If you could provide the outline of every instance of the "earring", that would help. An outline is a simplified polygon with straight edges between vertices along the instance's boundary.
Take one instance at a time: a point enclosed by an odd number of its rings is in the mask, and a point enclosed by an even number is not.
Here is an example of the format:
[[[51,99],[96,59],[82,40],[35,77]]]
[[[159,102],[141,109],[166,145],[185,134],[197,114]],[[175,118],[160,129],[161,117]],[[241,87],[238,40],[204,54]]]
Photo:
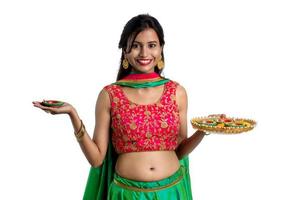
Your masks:
[[[129,64],[126,58],[124,58],[122,62],[122,66],[124,69],[128,69],[129,65]]]
[[[161,70],[164,68],[164,64],[163,60],[159,60],[157,64],[158,69]]]

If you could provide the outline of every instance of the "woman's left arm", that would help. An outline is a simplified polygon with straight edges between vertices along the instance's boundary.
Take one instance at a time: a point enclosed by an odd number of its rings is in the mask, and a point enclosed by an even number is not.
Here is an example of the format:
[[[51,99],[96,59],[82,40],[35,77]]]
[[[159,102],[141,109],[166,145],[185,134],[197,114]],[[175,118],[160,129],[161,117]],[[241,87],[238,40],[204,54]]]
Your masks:
[[[192,152],[198,145],[202,140],[205,135],[205,133],[206,132],[197,130],[193,135],[188,138],[187,137],[187,112],[188,102],[186,90],[181,86],[179,84],[176,91],[176,100],[179,107],[180,124],[179,135],[178,148],[177,146],[176,152],[178,159],[182,159],[185,156]]]

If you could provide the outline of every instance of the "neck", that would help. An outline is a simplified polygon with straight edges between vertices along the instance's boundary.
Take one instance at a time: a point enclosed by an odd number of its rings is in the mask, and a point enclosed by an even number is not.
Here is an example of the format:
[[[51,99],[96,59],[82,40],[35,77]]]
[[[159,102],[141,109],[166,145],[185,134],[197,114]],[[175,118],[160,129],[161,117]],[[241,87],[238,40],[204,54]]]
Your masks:
[[[155,71],[145,72],[137,71],[133,69],[132,70],[130,73],[131,74],[146,74],[157,73]]]

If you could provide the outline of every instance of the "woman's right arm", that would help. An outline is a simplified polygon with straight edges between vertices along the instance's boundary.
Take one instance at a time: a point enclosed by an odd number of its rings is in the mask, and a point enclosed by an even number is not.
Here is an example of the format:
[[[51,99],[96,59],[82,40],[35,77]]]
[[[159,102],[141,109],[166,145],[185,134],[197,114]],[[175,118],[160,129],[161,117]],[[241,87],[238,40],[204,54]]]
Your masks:
[[[96,103],[95,114],[95,126],[93,138],[90,138],[89,134],[84,134],[82,138],[81,138],[79,142],[81,149],[88,161],[93,167],[97,167],[101,165],[106,155],[109,140],[110,120],[110,101],[108,93],[104,90],[102,90],[99,95]],[[81,122],[79,117],[75,109],[69,114],[69,115],[73,125],[75,132],[78,132],[81,126]]]
[[[94,167],[100,166],[102,163],[105,157],[108,145],[109,140],[110,120],[110,101],[109,94],[103,89],[99,94],[96,104],[95,115],[95,126],[93,138],[88,135],[86,131],[82,137],[80,137],[79,143],[82,150],[89,163]],[[41,102],[35,101],[33,103],[34,106],[54,115],[59,114],[69,114],[75,133],[77,133],[80,131],[82,124],[81,120],[75,108],[71,105],[65,102],[64,105],[59,107],[49,107],[43,106]]]

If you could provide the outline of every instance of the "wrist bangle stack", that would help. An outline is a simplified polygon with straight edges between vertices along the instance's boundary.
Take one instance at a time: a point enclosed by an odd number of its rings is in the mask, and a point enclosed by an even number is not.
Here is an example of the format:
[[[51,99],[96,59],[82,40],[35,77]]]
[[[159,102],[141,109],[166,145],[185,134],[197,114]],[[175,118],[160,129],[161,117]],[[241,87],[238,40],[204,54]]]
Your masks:
[[[85,134],[86,130],[85,131],[85,127],[82,121],[83,120],[79,120],[81,121],[81,125],[79,131],[78,132],[74,132],[76,138],[78,142],[80,142]]]

